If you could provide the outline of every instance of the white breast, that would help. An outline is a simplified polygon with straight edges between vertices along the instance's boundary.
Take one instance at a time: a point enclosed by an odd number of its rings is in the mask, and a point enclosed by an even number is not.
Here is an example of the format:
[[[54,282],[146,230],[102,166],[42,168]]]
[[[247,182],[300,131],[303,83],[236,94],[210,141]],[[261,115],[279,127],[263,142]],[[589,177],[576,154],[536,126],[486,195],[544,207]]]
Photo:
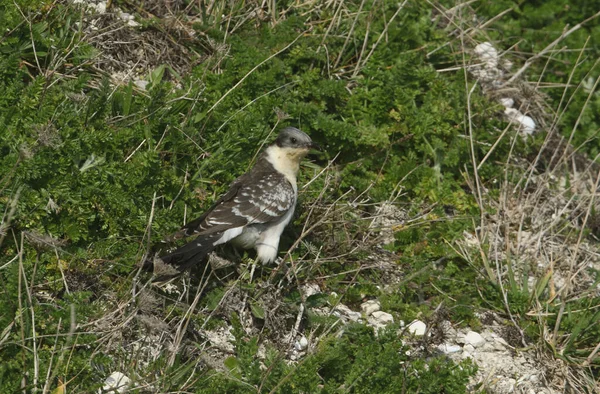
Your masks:
[[[283,148],[273,145],[266,149],[267,154],[266,158],[273,166],[275,170],[283,174],[293,187],[294,191],[297,192],[297,176],[299,169],[300,162],[309,150],[301,149]]]
[[[240,234],[230,241],[234,246],[245,249],[255,248],[257,252],[257,259],[263,263],[269,263],[275,260],[277,256],[280,239],[282,233],[293,217],[296,200],[294,196],[294,202],[291,209],[278,221],[269,226],[261,225],[252,225],[246,226]]]

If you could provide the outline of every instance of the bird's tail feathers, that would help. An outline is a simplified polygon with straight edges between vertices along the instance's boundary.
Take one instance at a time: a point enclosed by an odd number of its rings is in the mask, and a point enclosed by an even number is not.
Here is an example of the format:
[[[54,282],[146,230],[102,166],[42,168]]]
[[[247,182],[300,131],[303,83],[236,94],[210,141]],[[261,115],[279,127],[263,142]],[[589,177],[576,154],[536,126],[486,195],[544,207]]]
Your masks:
[[[214,242],[220,237],[221,233],[215,233],[204,236],[198,237],[192,241],[174,250],[167,254],[159,257],[164,263],[176,266],[178,270],[183,271],[204,260],[215,248]]]

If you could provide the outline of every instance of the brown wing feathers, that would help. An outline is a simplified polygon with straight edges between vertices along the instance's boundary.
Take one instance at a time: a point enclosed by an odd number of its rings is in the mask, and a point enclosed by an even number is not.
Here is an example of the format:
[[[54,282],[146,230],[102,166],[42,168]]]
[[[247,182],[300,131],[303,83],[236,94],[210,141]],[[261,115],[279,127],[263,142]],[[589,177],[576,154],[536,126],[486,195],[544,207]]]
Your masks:
[[[183,270],[205,259],[208,254],[213,251],[221,238],[228,230],[235,231],[242,227],[256,224],[258,225],[276,221],[282,217],[295,203],[295,193],[290,183],[280,174],[274,171],[263,170],[263,163],[258,163],[253,170],[237,179],[231,186],[227,193],[220,198],[214,205],[201,216],[185,225],[183,229],[176,235],[175,239],[194,235],[198,235],[195,239],[183,246],[161,257],[165,263],[177,265],[179,269]]]

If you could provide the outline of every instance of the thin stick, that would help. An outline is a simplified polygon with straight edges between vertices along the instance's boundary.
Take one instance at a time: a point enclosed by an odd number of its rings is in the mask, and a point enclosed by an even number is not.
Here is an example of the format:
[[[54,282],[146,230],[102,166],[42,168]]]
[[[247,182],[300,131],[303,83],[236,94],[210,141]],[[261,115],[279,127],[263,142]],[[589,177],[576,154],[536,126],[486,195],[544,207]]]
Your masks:
[[[524,73],[531,65],[534,61],[543,56],[551,50],[563,40],[567,37],[574,32],[578,30],[586,23],[600,16],[600,11],[574,26],[570,29],[564,32],[555,40],[538,53],[527,59],[524,65],[508,80],[503,84],[503,87],[508,85],[512,83]]]
[[[406,0],[398,6],[398,8],[391,18],[389,22],[386,24],[384,29],[380,35],[379,36],[377,40],[372,46],[371,50],[370,51],[363,62],[361,67],[364,67],[375,50],[383,37],[387,35],[387,33],[389,26],[397,16],[399,13],[404,7],[408,0]]]
[[[258,64],[254,67],[245,75],[231,88],[207,111],[208,115],[217,106],[235,89],[244,82],[245,79],[249,76],[261,66],[266,63],[273,58],[284,52],[288,49],[294,44],[310,30],[306,30],[301,33],[291,42],[283,48],[267,58]]]
[[[358,10],[352,24],[351,28],[339,53],[335,63],[334,64],[332,68],[336,69],[341,60],[342,57],[345,49],[354,31],[356,24],[361,13],[365,2],[367,0],[362,0]]]
[[[298,82],[292,81],[271,90],[254,99],[238,110],[227,119],[225,121],[214,133],[218,133],[227,123],[241,112],[254,103],[260,99],[264,97],[281,89],[291,85],[294,85]]]

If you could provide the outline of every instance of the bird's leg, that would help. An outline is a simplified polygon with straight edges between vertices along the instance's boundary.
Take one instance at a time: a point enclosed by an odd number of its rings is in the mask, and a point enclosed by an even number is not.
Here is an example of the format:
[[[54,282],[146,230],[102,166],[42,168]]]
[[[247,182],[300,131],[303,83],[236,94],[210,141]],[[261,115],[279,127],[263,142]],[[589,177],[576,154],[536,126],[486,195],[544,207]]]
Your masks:
[[[251,267],[250,274],[249,283],[252,283],[253,277],[257,264],[257,260],[253,259],[252,261],[251,259]]]

